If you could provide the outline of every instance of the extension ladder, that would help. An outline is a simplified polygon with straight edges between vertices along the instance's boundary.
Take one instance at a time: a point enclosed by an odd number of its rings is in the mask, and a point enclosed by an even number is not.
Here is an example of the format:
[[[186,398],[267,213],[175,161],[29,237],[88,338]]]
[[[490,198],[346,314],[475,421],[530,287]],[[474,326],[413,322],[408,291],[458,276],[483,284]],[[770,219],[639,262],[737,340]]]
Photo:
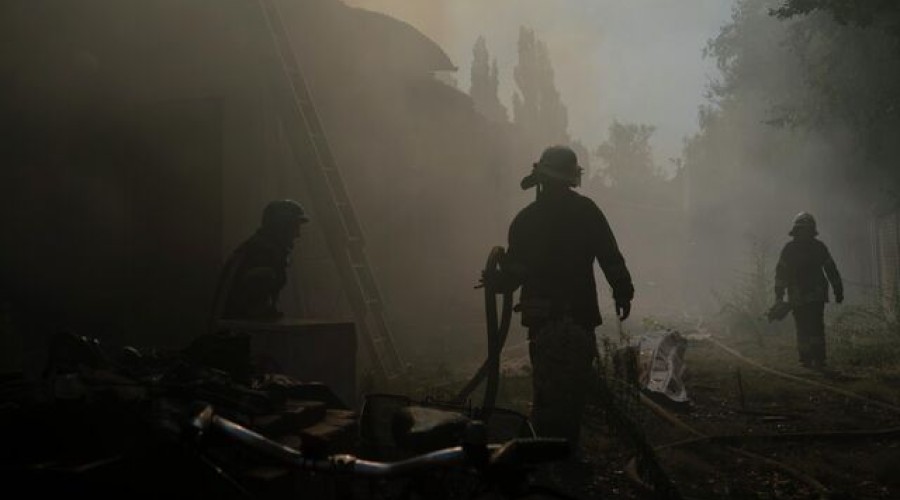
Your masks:
[[[335,161],[288,35],[284,20],[276,0],[258,0],[261,7],[281,65],[280,72],[288,85],[290,105],[281,108],[284,131],[291,150],[294,161],[304,174],[317,216],[321,220],[326,242],[334,260],[360,334],[371,356],[377,374],[388,381],[404,374],[405,367],[397,351],[384,317],[383,303],[365,253],[362,232]]]

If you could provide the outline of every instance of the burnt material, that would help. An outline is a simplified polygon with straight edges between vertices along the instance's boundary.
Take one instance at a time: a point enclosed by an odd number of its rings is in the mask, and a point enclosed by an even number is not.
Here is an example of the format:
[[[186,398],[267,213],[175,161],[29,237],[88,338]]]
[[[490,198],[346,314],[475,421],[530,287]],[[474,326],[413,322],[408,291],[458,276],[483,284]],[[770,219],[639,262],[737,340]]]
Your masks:
[[[286,469],[276,467],[261,457],[235,449],[233,445],[205,437],[192,426],[198,408],[206,407],[269,438],[312,455],[352,452],[356,447],[356,414],[346,409],[328,388],[320,384],[306,384],[282,375],[266,374],[243,383],[224,371],[191,362],[185,353],[172,352],[165,355],[141,352],[131,347],[122,351],[128,355],[108,355],[97,340],[63,334],[55,341],[45,381],[49,392],[37,400],[28,396],[42,393],[38,387],[6,394],[8,404],[0,409],[0,438],[5,443],[0,453],[0,479],[39,496],[74,492],[101,498],[126,495],[138,499],[185,495],[222,498],[255,498],[298,493]]]

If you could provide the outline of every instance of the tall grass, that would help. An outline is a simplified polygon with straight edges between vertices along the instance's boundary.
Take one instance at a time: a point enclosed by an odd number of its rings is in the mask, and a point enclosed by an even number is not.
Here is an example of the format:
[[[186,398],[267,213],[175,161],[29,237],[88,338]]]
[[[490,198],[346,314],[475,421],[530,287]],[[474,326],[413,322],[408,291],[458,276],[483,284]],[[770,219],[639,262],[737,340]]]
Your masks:
[[[896,294],[886,295],[877,290],[873,290],[859,304],[845,305],[835,308],[825,332],[830,352],[829,357],[836,364],[864,368],[889,369],[893,371],[900,371],[900,323],[895,315],[889,313],[885,303],[885,297],[896,297]],[[893,311],[899,310],[894,306]]]
[[[764,339],[764,333],[771,328],[781,329],[778,325],[769,325],[765,314],[774,302],[774,276],[776,260],[770,243],[766,240],[752,236],[749,239],[749,248],[746,268],[740,272],[727,291],[723,292],[716,290],[712,292],[719,306],[719,318],[732,331],[742,335],[749,335],[761,345]]]

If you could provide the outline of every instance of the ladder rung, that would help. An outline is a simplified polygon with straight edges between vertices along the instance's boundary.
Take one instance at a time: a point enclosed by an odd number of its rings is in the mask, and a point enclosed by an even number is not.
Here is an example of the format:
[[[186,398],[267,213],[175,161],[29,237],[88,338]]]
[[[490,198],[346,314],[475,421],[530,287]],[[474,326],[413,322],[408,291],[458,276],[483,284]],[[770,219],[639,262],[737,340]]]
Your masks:
[[[328,213],[327,220],[334,222],[325,231],[326,241],[340,272],[360,329],[369,341],[381,373],[389,379],[395,378],[403,373],[404,365],[397,352],[383,316],[383,307],[374,277],[370,271],[363,245],[362,234],[339,170],[336,165],[323,128],[302,72],[302,66],[296,57],[290,35],[276,0],[259,0],[280,64],[278,68],[283,79],[285,93],[290,93],[291,105],[280,108],[284,114],[285,134],[299,168],[304,169],[312,185],[311,189],[324,195],[314,197],[321,210]]]

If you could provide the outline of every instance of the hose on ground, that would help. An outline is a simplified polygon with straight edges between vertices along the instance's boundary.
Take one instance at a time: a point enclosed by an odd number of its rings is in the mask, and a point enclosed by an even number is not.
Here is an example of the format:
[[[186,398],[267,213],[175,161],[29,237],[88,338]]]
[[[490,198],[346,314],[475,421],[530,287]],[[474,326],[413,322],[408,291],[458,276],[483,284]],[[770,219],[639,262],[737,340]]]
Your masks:
[[[773,368],[768,367],[756,361],[746,357],[736,350],[726,345],[715,339],[711,338],[709,340],[717,347],[746,363],[758,369],[785,379],[790,380],[815,387],[878,407],[884,409],[898,413],[900,413],[900,407],[887,402],[874,399],[843,389],[819,382],[783,372]]]
[[[827,496],[829,492],[828,488],[811,476],[789,465],[779,461],[732,446],[725,445],[725,448],[729,451],[747,458],[759,461],[780,469],[797,479],[813,488],[823,498]],[[691,426],[685,423],[670,412],[653,401],[645,395],[641,393],[640,398],[641,402],[658,416],[673,425],[692,434],[699,441],[710,438],[710,437]]]

